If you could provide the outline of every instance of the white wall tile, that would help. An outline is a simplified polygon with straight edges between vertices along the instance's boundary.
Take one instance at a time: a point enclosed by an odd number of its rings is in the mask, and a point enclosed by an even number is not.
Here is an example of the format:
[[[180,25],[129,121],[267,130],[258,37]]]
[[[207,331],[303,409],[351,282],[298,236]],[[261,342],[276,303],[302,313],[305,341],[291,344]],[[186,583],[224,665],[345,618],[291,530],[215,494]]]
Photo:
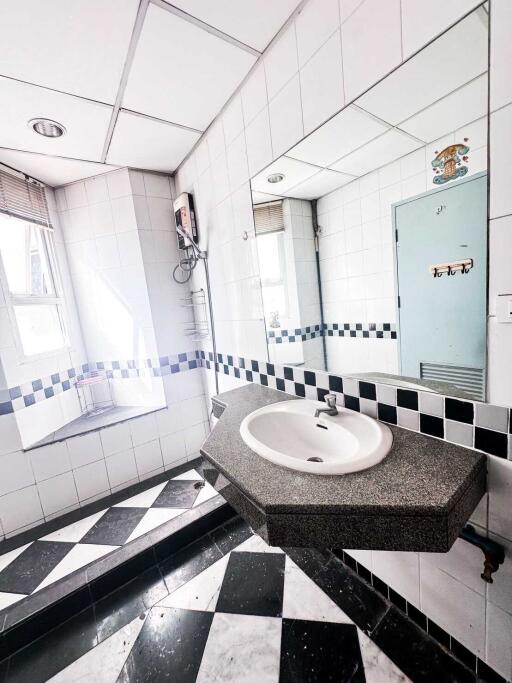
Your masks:
[[[110,200],[131,195],[131,184],[128,169],[121,169],[119,170],[110,172],[106,175]]]
[[[512,216],[509,216],[491,220],[489,224],[489,314],[495,315],[496,311],[496,296],[500,294],[512,293],[512,269],[510,266],[510,254],[512,254]]]
[[[128,449],[118,452],[105,459],[106,467],[111,488],[113,489],[131,481],[137,478],[137,470],[133,448]]]
[[[229,146],[234,139],[237,138],[244,128],[244,122],[242,108],[242,103],[240,93],[236,93],[228,105],[222,115],[222,121],[224,132],[224,137],[226,146]],[[198,172],[200,173],[204,171],[208,164],[207,163],[205,168],[204,163],[198,165]]]
[[[185,444],[187,456],[192,456],[198,454],[207,434],[205,424],[203,423],[187,428],[184,432]]]
[[[492,0],[491,17],[491,45],[490,66],[491,70],[490,87],[490,107],[492,111],[512,101],[512,85],[510,77],[510,73],[512,62],[512,47],[509,30],[512,23],[512,4],[507,0]]]
[[[38,483],[37,487],[45,517],[49,516],[77,505],[79,501],[72,472],[59,475]]]
[[[70,185],[66,186],[65,191],[66,203],[68,209],[73,209],[87,205],[87,196],[84,182],[81,181]]]
[[[85,190],[88,204],[95,204],[99,202],[103,202],[108,201],[109,197],[107,183],[107,181],[104,175],[99,175],[85,180]]]
[[[143,174],[145,190],[148,197],[156,197],[168,199],[172,199],[170,185],[168,176],[155,173],[144,172]]]
[[[110,488],[105,461],[102,459],[78,468],[73,471],[78,497],[81,502],[101,494],[107,495]]]
[[[377,551],[372,551],[372,570],[380,578],[415,606],[419,608],[420,600],[419,563],[419,558],[418,553]]]
[[[506,538],[512,541],[512,517],[510,513],[510,501],[512,498],[512,462],[491,456],[488,456],[488,480],[489,502],[489,530]]]
[[[70,461],[73,469],[85,465],[103,458],[103,452],[99,432],[91,432],[91,433],[67,439],[67,443]]]
[[[148,442],[154,440],[158,437],[158,429],[155,413],[151,413],[141,417],[130,420],[130,428],[133,445],[137,446]]]
[[[33,524],[43,519],[43,512],[40,500],[36,486],[29,486],[29,487],[16,491],[0,497],[0,515],[1,525],[5,534],[11,534],[16,531]]]
[[[31,450],[29,454],[35,478],[37,482],[50,478],[68,471],[71,469],[66,441],[54,443]]]
[[[251,176],[255,175],[260,170],[271,162],[273,157],[272,150],[268,108],[264,108],[247,127],[245,132],[246,136],[247,153],[249,172]]]
[[[2,439],[0,441],[0,456],[12,452],[21,450],[22,445],[19,431],[15,416],[13,413],[0,416],[0,431],[2,435]]]
[[[181,461],[186,457],[187,453],[185,446],[184,433],[182,431],[171,434],[169,434],[160,438],[163,460],[165,466]]]
[[[304,134],[302,115],[301,94],[300,84],[298,74],[286,85],[282,89],[269,104],[269,111],[273,153],[275,157],[279,156],[284,153],[302,138]]]
[[[346,101],[351,101],[399,64],[402,58],[401,47],[400,0],[365,0],[342,26],[342,40],[345,94]]]
[[[274,97],[289,80],[294,76],[298,69],[297,47],[295,30],[295,26],[292,22],[279,38],[264,55],[264,62],[266,78],[268,96],[270,100]]]
[[[310,0],[301,10],[297,17],[295,22],[296,26],[297,42],[299,65],[302,67],[312,56],[327,40],[339,26],[339,8],[337,0]]]
[[[447,631],[473,652],[481,656],[484,654],[485,632],[485,598],[464,585],[430,563],[420,559],[421,593],[421,609],[440,626]]]
[[[491,156],[490,173],[490,218],[512,214],[512,196],[509,190],[509,180],[512,175],[512,158],[508,151],[512,145],[512,105],[508,105],[502,109],[491,114],[490,121],[490,152]]]
[[[32,485],[35,483],[34,475],[32,471],[28,454],[22,451],[18,451],[6,455],[0,456],[0,496]]]
[[[512,679],[512,649],[510,645],[510,635],[512,632],[512,615],[506,612],[493,604],[489,604],[487,610],[487,644],[485,661],[495,670],[508,680]]]
[[[264,66],[261,60],[253,70],[242,87],[241,94],[244,122],[246,127],[261,111],[268,104]]]
[[[100,430],[100,436],[105,457],[109,456],[122,451],[126,451],[132,447],[131,435],[129,422],[123,422]]]
[[[145,443],[134,448],[137,467],[138,472],[141,477],[159,468],[163,468],[163,461],[159,439],[155,439],[155,440]]]
[[[339,110],[345,102],[343,87],[342,60],[340,38],[340,34],[338,30],[302,68],[300,72],[304,126],[305,135],[310,132]]]

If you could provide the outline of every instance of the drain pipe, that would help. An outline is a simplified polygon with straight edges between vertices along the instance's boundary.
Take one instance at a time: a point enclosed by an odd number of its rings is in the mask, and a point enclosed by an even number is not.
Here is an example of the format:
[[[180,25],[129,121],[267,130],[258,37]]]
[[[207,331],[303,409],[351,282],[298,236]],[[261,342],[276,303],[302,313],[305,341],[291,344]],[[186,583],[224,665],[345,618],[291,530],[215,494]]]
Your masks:
[[[317,283],[319,295],[320,317],[321,332],[324,367],[325,371],[328,371],[327,362],[327,353],[325,335],[324,312],[322,288],[320,267],[319,248],[319,235],[321,231],[321,227],[318,225],[317,206],[317,199],[311,200],[312,214],[312,222],[314,237],[314,242],[316,262],[317,279]]]
[[[484,555],[484,568],[481,577],[486,583],[493,583],[492,574],[496,572],[504,561],[505,557],[505,551],[503,546],[489,538],[485,537],[478,533],[472,525],[467,524],[462,530],[459,537],[469,543],[481,549]]]

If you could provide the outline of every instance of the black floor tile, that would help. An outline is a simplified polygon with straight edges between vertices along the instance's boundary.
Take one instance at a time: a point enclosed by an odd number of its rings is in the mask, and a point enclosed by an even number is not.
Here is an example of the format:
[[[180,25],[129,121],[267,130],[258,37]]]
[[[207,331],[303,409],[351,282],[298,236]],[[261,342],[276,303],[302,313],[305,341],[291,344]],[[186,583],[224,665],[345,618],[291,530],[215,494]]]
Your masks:
[[[356,627],[348,624],[339,624],[283,619],[281,648],[280,683],[326,683],[331,681],[338,683],[366,683]]]
[[[36,541],[25,550],[0,573],[0,591],[13,593],[28,594],[34,591],[41,582],[67,554],[76,544],[70,543],[47,541]]]
[[[158,568],[154,567],[142,573],[142,574],[132,581],[95,603],[94,608],[99,642],[104,640],[137,617],[143,614],[161,600],[169,594]]]
[[[241,517],[237,517],[227,523],[211,532],[210,536],[214,541],[223,554],[226,554],[251,537],[253,532],[248,524],[241,518]]]
[[[97,644],[97,637],[93,611],[92,607],[87,609],[48,633],[14,655],[10,658],[7,679],[8,683],[43,683],[84,654]]]
[[[80,541],[80,543],[112,545],[123,545],[142,518],[147,513],[147,508],[116,507],[112,507],[96,522]]]
[[[194,683],[196,679],[212,621],[213,613],[154,607],[150,613],[130,653],[118,679],[118,683],[154,683],[162,681],[175,681],[181,683]]]
[[[165,560],[159,565],[168,590],[172,592],[201,572],[223,556],[221,552],[212,539],[206,536],[187,546]]]
[[[152,506],[153,507],[180,508],[192,508],[200,490],[198,486],[201,482],[197,480],[178,480],[176,481],[170,480],[158,496]]]
[[[420,628],[392,606],[379,625],[372,637],[377,646],[415,683],[455,683],[475,683],[475,674],[441,647]]]
[[[261,616],[280,617],[282,613],[282,608],[284,581],[285,554],[263,553],[233,552],[230,556],[221,588],[216,608],[216,612],[222,612]]]

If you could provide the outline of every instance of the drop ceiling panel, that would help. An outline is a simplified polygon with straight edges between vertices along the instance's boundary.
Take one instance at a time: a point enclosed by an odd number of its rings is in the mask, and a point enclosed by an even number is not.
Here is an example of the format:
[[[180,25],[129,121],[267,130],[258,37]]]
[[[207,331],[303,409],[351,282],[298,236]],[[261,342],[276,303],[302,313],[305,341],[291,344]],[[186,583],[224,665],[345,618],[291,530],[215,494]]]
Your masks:
[[[40,180],[50,186],[55,187],[81,179],[101,174],[115,169],[116,167],[103,164],[93,163],[53,157],[48,157],[44,155],[4,149],[0,149],[0,161]]]
[[[356,101],[360,107],[386,121],[395,125],[414,115],[437,100],[447,95],[464,84],[487,71],[488,33],[484,14],[478,11],[473,13],[391,74]]]
[[[288,196],[300,199],[310,200],[319,198],[354,180],[354,176],[325,169],[304,181],[287,192]]]
[[[381,167],[422,146],[424,144],[421,140],[416,140],[401,132],[393,129],[385,133],[378,138],[370,142],[363,147],[353,152],[331,166],[335,170],[356,176],[360,176]]]
[[[234,2],[230,0],[172,0],[172,4],[212,26],[261,52],[262,52],[296,7],[301,3],[297,0],[238,0]]]
[[[201,130],[205,129],[248,72],[256,59],[253,55],[154,5],[150,5],[145,20],[126,87],[122,107]]]
[[[273,194],[278,195],[284,195],[289,190],[296,185],[317,173],[321,170],[319,167],[313,166],[297,160],[282,156],[254,177],[251,181],[251,186],[253,191]],[[284,175],[284,179],[277,183],[269,183],[267,179],[268,175],[279,173]]]
[[[272,201],[275,201],[281,198],[281,195],[275,195],[259,192],[254,191],[252,194],[252,199],[253,205],[255,205]]]
[[[114,102],[119,84],[138,7],[139,0],[54,0],[50,2],[42,0],[4,0],[0,5],[0,73],[8,76],[109,103]]]
[[[487,111],[488,87],[487,75],[484,75],[432,105],[400,125],[401,129],[427,142],[431,142],[450,132],[457,130],[466,124],[486,115]]]
[[[165,123],[149,119],[127,112],[121,111],[116,124],[107,157],[107,162],[113,164],[166,172],[173,172],[191,149],[199,138],[200,134]]]
[[[103,146],[108,128],[112,110],[110,106],[101,104],[0,77],[0,101],[5,104],[0,109],[0,147],[5,147],[60,156],[72,157],[92,161],[100,161]],[[28,121],[34,118],[50,118],[64,125],[66,132],[61,138],[46,138],[34,132],[28,125]]]
[[[323,167],[327,166],[386,131],[389,127],[356,107],[349,106],[331,119],[303,140],[287,153],[288,156]]]

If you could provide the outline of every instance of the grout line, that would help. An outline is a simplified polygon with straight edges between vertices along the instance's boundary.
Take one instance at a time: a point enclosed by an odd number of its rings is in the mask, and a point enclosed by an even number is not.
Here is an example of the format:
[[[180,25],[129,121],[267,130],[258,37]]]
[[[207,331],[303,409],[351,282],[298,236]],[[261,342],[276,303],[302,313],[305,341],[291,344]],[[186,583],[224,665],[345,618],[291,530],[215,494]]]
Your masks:
[[[135,56],[135,52],[141,33],[149,4],[149,0],[140,0],[140,2],[131,37],[126,58],[121,77],[115,102],[110,121],[101,157],[102,164],[106,162],[106,160],[121,107],[122,102],[129,75]]]

